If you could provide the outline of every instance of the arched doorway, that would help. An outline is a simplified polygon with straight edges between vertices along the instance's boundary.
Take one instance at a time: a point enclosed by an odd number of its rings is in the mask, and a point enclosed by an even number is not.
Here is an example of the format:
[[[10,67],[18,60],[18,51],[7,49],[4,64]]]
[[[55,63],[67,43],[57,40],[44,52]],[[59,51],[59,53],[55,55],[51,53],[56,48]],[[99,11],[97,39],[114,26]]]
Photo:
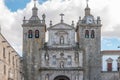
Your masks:
[[[54,80],[70,80],[67,76],[61,75],[56,77],[55,76]]]

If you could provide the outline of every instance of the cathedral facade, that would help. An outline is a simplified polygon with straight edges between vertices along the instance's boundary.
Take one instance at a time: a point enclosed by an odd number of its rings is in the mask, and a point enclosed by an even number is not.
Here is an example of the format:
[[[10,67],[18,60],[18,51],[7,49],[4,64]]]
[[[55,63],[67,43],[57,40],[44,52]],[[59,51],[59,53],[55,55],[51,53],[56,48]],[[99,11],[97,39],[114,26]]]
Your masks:
[[[83,18],[79,18],[76,28],[74,23],[73,21],[70,25],[65,23],[63,19],[64,14],[60,14],[61,18],[61,19],[60,23],[53,25],[52,26],[52,21],[50,21],[50,25],[47,29],[45,19],[46,17],[44,13],[41,20],[38,16],[38,9],[35,4],[32,10],[32,15],[30,19],[26,20],[24,16],[24,18],[22,28],[23,26],[23,70],[24,80],[101,80],[101,57],[100,53],[101,47],[101,22],[100,17],[96,17],[98,18],[96,20],[93,15],[90,13],[90,9],[87,4],[85,11],[85,15]],[[48,42],[45,42],[46,32],[48,31],[49,36],[48,37]]]

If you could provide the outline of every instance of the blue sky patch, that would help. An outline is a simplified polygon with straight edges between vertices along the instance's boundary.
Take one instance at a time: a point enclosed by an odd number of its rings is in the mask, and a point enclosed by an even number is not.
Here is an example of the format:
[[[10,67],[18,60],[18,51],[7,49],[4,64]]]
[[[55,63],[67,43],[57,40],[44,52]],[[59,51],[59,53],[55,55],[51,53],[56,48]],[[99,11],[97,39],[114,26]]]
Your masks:
[[[5,5],[13,12],[17,11],[19,9],[24,9],[27,3],[28,3],[32,0],[5,0]],[[48,0],[39,0],[39,3],[43,3],[44,2]]]
[[[42,3],[48,0],[39,0],[40,3]]]
[[[118,38],[114,38],[110,37],[112,38],[103,38],[101,41],[101,50],[120,50],[120,48],[117,47],[120,46],[120,39]]]
[[[5,5],[13,12],[19,10],[17,9],[21,9],[25,8],[26,4],[31,1],[29,0],[5,0]]]

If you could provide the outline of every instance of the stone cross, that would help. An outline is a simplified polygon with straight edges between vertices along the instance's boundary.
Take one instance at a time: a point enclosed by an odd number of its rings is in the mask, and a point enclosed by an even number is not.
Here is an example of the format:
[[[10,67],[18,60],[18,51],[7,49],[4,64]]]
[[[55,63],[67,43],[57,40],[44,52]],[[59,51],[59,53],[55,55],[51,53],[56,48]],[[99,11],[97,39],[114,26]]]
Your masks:
[[[61,18],[61,23],[63,23],[63,18],[64,14],[62,13],[60,14]]]
[[[88,6],[88,4],[89,0],[86,0],[87,8]]]
[[[36,1],[38,0],[34,0],[34,8],[36,5]]]

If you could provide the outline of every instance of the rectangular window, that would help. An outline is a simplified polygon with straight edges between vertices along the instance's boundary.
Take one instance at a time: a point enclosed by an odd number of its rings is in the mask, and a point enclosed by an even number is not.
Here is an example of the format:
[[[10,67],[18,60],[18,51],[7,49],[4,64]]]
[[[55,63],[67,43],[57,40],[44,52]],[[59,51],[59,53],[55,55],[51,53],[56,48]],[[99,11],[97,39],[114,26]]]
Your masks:
[[[120,63],[117,63],[117,70],[120,71]]]
[[[13,66],[14,64],[14,55],[13,57]]]
[[[8,59],[10,65],[10,51],[9,54]]]
[[[16,68],[17,66],[17,62],[18,60],[16,58]]]
[[[4,64],[4,75],[6,75],[6,66]]]
[[[55,65],[56,65],[56,56],[54,54],[53,59],[53,60],[52,64]]]
[[[5,58],[6,57],[5,54],[5,48],[3,48],[3,57]]]
[[[108,71],[112,71],[112,63],[107,63],[107,69]]]
[[[67,58],[68,62],[68,65],[71,65],[72,64],[72,60],[71,56],[68,56],[68,60]]]

